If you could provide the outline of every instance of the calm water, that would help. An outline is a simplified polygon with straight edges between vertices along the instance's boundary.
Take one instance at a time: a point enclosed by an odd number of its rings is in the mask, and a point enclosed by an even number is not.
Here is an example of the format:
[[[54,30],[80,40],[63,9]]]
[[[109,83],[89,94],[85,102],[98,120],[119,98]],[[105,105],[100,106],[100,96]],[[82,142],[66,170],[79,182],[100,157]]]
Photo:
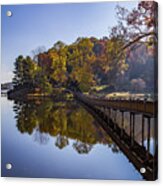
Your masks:
[[[126,157],[119,149],[112,140],[88,112],[82,107],[74,101],[64,102],[54,102],[50,100],[42,101],[37,100],[24,103],[15,103],[12,101],[7,100],[7,98],[3,97],[1,99],[2,108],[1,106],[2,130],[2,176],[9,177],[9,176],[20,177],[42,177],[65,178],[76,178],[99,179],[129,179],[142,180],[143,178]],[[11,163],[14,167],[10,170],[6,170],[6,163]]]

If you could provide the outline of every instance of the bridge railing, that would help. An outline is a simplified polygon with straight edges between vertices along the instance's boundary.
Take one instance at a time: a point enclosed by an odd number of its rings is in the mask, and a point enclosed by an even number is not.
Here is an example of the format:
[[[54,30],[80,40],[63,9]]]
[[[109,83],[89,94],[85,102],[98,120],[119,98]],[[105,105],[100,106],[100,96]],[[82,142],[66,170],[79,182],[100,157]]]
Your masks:
[[[105,107],[109,107],[117,109],[125,110],[125,111],[129,110],[130,111],[143,113],[147,115],[154,116],[157,114],[157,102],[155,101],[139,100],[130,100],[132,99],[127,100],[121,99],[116,99],[118,100],[96,98],[89,96],[81,94],[77,94],[77,97],[81,99],[85,102],[86,102],[95,106]]]

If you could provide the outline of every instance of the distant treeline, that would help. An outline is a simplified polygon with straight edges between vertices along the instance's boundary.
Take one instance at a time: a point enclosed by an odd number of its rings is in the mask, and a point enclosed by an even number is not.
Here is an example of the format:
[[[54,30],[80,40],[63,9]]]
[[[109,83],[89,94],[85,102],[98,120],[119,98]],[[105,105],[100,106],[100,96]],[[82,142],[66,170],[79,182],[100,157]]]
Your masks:
[[[54,88],[65,87],[65,88],[76,89],[83,91],[90,91],[95,86],[107,85],[110,91],[139,91],[137,92],[146,91],[153,91],[154,79],[154,59],[153,55],[149,52],[147,46],[143,44],[136,49],[123,55],[120,61],[114,60],[115,50],[117,50],[117,56],[119,53],[118,46],[114,46],[119,42],[117,39],[117,43],[112,39],[104,38],[99,40],[93,37],[91,38],[78,38],[73,44],[69,45],[64,44],[63,42],[59,41],[51,48],[48,51],[39,53],[33,60],[30,56],[24,57],[20,56],[16,59],[15,63],[15,67],[13,83],[15,88],[21,87],[36,88],[42,92],[52,93]]]

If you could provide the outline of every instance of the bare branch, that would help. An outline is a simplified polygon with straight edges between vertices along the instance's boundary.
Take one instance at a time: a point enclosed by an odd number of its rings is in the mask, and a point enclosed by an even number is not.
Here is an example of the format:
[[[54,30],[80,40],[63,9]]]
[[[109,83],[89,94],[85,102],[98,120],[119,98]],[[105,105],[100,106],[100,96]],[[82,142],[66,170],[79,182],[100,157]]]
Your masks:
[[[157,40],[157,36],[155,32],[150,32],[145,34],[144,34],[137,37],[130,42],[126,44],[126,45],[122,47],[122,50],[124,50],[132,45],[142,39],[151,35],[154,35],[156,38]]]

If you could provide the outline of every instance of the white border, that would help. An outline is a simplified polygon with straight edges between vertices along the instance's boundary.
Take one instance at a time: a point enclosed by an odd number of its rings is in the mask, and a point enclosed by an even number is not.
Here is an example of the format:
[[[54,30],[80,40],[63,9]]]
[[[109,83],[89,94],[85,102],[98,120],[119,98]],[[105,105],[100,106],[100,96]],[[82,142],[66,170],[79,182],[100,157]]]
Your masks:
[[[82,186],[82,185],[89,186],[93,186],[95,185],[100,186],[98,185],[106,186],[114,184],[116,186],[124,186],[137,185],[139,184],[144,186],[149,185],[157,185],[162,186],[163,184],[163,176],[162,178],[163,166],[162,158],[163,156],[163,148],[162,144],[163,140],[163,118],[160,116],[163,116],[163,108],[162,110],[163,102],[163,82],[160,81],[163,80],[163,51],[162,53],[163,47],[163,36],[162,38],[163,29],[162,31],[163,25],[163,0],[156,0],[159,4],[159,178],[158,180],[154,182],[128,181],[111,181],[91,180],[78,180],[58,179],[46,179],[18,178],[0,178],[0,184],[3,186],[17,186],[21,185],[26,186],[31,185],[29,186],[34,186],[39,183],[39,186],[53,186],[51,185],[59,186],[57,185],[64,186],[62,185],[71,186],[77,186],[75,185]],[[104,0],[100,1],[94,0],[64,0],[48,0],[47,2],[44,0],[1,0],[1,5],[6,4],[30,4],[35,3],[33,4],[48,3],[53,3],[74,2],[103,2],[107,0]],[[117,0],[115,1],[119,1],[121,0]],[[111,0],[114,1],[116,0]]]

